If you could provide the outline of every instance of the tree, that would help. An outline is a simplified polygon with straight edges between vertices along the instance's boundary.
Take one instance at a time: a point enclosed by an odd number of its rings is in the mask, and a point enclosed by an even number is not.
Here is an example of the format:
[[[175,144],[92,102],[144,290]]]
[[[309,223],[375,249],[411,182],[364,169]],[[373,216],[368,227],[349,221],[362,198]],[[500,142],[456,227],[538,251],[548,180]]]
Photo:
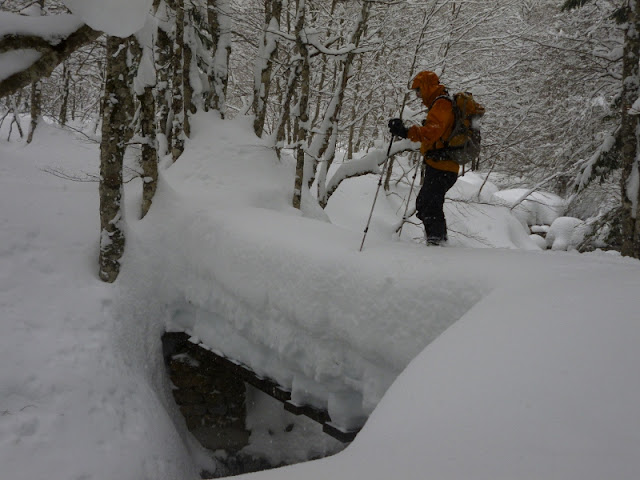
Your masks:
[[[304,170],[306,151],[306,140],[309,134],[308,130],[309,114],[309,95],[310,69],[309,54],[306,37],[304,33],[304,27],[306,20],[306,0],[298,0],[295,31],[296,41],[296,50],[299,60],[296,62],[295,69],[292,73],[295,77],[300,79],[300,91],[298,99],[295,138],[295,144],[294,148],[296,161],[296,166],[292,204],[297,209],[301,209],[302,191],[304,187]]]
[[[640,219],[638,215],[638,204],[640,200],[640,166],[638,156],[638,143],[640,136],[638,129],[638,115],[631,109],[640,97],[640,36],[640,4],[634,1],[626,4],[621,14],[627,23],[623,61],[621,123],[619,134],[620,138],[620,151],[622,167],[621,187],[622,205],[622,245],[621,254],[640,259]]]
[[[41,85],[39,80],[33,82],[31,86],[30,105],[30,124],[27,139],[27,145],[33,141],[34,134],[41,116],[41,102],[42,98]],[[44,0],[39,0],[36,2],[37,12],[38,15],[42,15],[44,7]]]
[[[131,128],[133,104],[131,92],[131,72],[127,63],[130,43],[136,41],[132,38],[126,39],[111,36],[107,37],[106,63],[107,75],[103,103],[102,138],[100,148],[100,188],[99,186],[101,232],[100,236],[99,275],[102,280],[110,283],[115,281],[120,271],[120,260],[124,252],[125,238],[123,227],[123,161],[127,143],[132,134]]]
[[[625,25],[624,48],[622,58],[621,94],[620,105],[620,124],[615,137],[615,142],[610,147],[601,149],[602,154],[612,155],[619,158],[619,163],[614,160],[613,165],[619,164],[621,168],[621,211],[622,239],[621,254],[640,259],[640,218],[638,218],[638,204],[640,200],[640,170],[638,144],[640,137],[637,108],[633,108],[637,103],[640,96],[640,4],[635,1],[623,1],[614,16]],[[583,6],[591,0],[567,0],[563,6],[564,10]]]
[[[211,108],[219,111],[223,119],[226,111],[226,103],[228,80],[229,61],[231,53],[231,23],[230,12],[231,6],[229,0],[207,0],[207,17],[211,38],[211,46],[212,58],[207,70],[210,84],[210,89],[206,104],[206,108]]]
[[[254,131],[258,137],[262,136],[266,119],[267,111],[267,106],[271,85],[271,77],[274,59],[277,54],[278,39],[275,33],[280,30],[280,18],[282,14],[282,8],[283,4],[282,0],[265,0],[265,17],[263,34],[258,53],[255,70],[254,82],[253,111],[255,115],[254,126]]]

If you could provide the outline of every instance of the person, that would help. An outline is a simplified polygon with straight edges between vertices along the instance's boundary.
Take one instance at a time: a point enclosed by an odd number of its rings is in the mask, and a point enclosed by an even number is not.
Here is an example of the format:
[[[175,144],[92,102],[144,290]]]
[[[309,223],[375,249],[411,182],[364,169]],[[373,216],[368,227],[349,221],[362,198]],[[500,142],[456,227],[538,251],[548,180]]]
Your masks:
[[[414,125],[409,128],[405,127],[401,119],[397,118],[389,120],[389,130],[392,135],[421,143],[421,152],[424,156],[425,162],[425,174],[423,184],[416,201],[416,215],[424,224],[428,245],[438,245],[447,240],[447,230],[444,209],[445,194],[455,183],[458,177],[459,165],[455,161],[448,159],[444,149],[446,141],[451,133],[455,120],[452,101],[449,97],[445,86],[441,84],[438,76],[432,71],[421,71],[413,80],[411,88],[417,95],[428,109],[427,117],[422,126]]]

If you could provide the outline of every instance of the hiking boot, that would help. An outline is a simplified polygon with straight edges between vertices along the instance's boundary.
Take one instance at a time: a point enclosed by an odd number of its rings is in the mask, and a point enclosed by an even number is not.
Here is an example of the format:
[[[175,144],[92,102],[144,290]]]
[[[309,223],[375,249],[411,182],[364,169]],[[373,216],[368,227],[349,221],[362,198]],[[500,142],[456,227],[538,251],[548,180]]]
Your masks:
[[[427,240],[427,245],[430,246],[439,246],[443,240],[443,239],[436,237],[428,237]]]

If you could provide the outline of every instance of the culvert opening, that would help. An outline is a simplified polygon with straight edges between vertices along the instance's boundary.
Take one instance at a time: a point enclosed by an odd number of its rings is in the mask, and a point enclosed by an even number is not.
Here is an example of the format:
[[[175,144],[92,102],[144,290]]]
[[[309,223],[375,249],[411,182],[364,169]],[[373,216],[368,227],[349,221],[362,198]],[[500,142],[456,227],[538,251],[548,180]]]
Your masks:
[[[185,420],[188,429],[204,448],[214,452],[219,468],[213,473],[203,471],[203,478],[221,477],[281,466],[329,456],[342,450],[354,439],[359,430],[345,431],[333,425],[327,412],[307,405],[297,405],[291,402],[290,392],[270,380],[258,376],[248,368],[190,341],[190,335],[180,332],[166,332],[162,338],[164,361],[173,386],[174,399]]]

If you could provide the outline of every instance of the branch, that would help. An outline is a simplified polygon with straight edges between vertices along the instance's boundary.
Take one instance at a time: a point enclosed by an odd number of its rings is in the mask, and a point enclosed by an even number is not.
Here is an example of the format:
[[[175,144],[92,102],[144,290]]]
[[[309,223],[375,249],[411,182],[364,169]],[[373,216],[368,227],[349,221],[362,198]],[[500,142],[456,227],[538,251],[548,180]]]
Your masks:
[[[319,200],[321,204],[326,206],[331,196],[337,189],[342,181],[346,179],[373,173],[374,174],[378,173],[380,165],[384,164],[387,159],[386,150],[377,149],[371,151],[364,157],[341,164],[326,185],[326,190],[324,196]],[[405,140],[394,143],[389,154],[390,157],[398,153],[410,150],[415,150],[415,144],[408,140]]]
[[[53,47],[50,43],[42,37],[33,35],[26,35],[13,34],[4,36],[0,40],[0,53],[4,53],[15,50],[22,49],[31,49],[43,53],[48,51]]]
[[[29,67],[0,81],[0,98],[10,95],[34,82],[50,75],[54,69],[74,52],[81,47],[97,39],[103,33],[92,29],[85,24],[66,38],[55,45],[50,44],[46,46],[41,42],[35,42],[33,36],[14,36],[4,37],[0,43],[0,52],[6,52],[9,44],[19,44],[19,48],[32,48],[44,54]],[[25,45],[19,43],[23,41],[30,42]]]
[[[530,195],[538,190],[542,186],[552,180],[556,178],[566,174],[566,172],[557,172],[552,175],[537,183],[536,185],[529,189],[509,207],[511,211],[516,207],[522,203],[523,201],[527,200]]]

